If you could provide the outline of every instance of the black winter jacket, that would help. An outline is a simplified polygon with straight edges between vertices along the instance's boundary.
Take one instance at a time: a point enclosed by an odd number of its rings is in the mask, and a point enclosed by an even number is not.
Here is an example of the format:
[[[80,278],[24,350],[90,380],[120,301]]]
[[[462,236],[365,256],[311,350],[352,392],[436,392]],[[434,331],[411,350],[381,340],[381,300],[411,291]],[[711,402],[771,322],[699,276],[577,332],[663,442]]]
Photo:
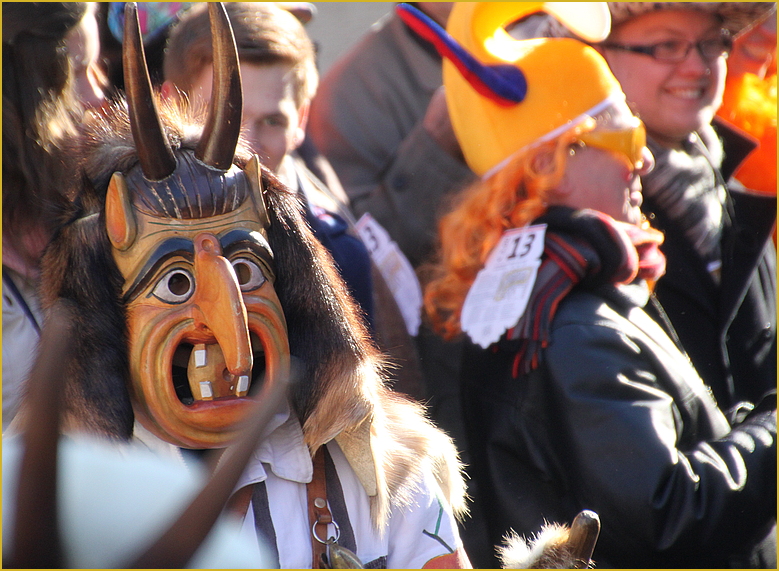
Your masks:
[[[633,568],[775,565],[776,471],[776,402],[764,402],[765,410],[757,410],[739,426],[732,427],[687,358],[672,339],[673,331],[661,327],[643,310],[649,299],[647,287],[635,286],[602,286],[591,292],[579,286],[562,301],[553,321],[550,342],[543,352],[541,366],[525,377],[511,378],[517,343],[504,340],[486,350],[468,343],[463,358],[463,403],[479,500],[487,516],[491,542],[498,544],[509,529],[528,536],[538,531],[545,520],[569,524],[582,508],[599,513],[603,528],[594,553],[595,566]],[[755,560],[755,545],[768,535],[768,561]]]
[[[661,249],[667,257],[667,274],[659,280],[655,293],[701,377],[712,389],[722,410],[737,410],[741,401],[758,402],[767,391],[775,389],[777,380],[776,327],[776,253],[771,237],[776,218],[776,198],[747,192],[739,183],[732,179],[728,187],[731,210],[725,221],[722,242],[722,282],[718,288],[681,228],[662,213],[647,196],[642,207],[654,227],[666,234]],[[723,179],[727,180],[753,147],[751,143],[723,122],[714,124],[724,144],[725,160],[722,166]]]

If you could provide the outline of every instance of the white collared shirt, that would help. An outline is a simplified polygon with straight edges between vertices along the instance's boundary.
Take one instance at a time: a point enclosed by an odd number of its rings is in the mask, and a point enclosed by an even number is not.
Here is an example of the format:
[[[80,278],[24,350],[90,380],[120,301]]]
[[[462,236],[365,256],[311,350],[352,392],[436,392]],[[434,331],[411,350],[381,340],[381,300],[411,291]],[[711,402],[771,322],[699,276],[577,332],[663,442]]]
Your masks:
[[[407,508],[392,508],[386,528],[381,534],[375,531],[371,523],[369,497],[337,443],[332,441],[326,445],[337,471],[357,549],[356,554],[364,564],[386,557],[386,568],[420,568],[431,559],[447,554],[462,546],[451,510],[442,499],[440,489],[432,474],[426,474],[415,490]],[[312,557],[312,538],[308,515],[306,484],[312,480],[313,466],[298,419],[287,410],[276,415],[269,427],[271,431],[253,455],[245,472],[239,481],[237,488],[254,483],[265,482],[281,568],[310,568]],[[244,521],[244,532],[251,533],[255,525],[253,511],[250,506]]]

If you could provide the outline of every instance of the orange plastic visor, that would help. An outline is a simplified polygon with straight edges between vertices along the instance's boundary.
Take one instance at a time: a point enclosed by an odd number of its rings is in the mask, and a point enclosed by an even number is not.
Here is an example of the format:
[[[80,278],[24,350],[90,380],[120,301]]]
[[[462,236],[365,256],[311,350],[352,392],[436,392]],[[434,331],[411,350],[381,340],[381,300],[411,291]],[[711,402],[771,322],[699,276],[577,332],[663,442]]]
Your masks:
[[[634,126],[617,129],[598,129],[578,135],[577,139],[586,145],[615,152],[627,158],[630,168],[638,170],[642,167],[644,159],[643,149],[646,145],[646,131],[643,122],[639,119],[634,117]]]

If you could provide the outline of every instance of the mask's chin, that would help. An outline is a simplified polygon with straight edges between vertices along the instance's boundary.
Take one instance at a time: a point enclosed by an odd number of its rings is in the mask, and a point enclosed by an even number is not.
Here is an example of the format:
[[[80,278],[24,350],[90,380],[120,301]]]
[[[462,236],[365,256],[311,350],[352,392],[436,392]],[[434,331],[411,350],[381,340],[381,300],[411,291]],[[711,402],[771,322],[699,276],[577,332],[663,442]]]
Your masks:
[[[176,396],[181,403],[188,407],[207,401],[227,401],[255,395],[259,392],[264,377],[266,366],[265,352],[259,339],[253,332],[250,337],[252,346],[253,362],[251,375],[233,375],[227,369],[221,349],[215,340],[211,343],[200,343],[194,344],[184,339],[173,353],[171,376]]]

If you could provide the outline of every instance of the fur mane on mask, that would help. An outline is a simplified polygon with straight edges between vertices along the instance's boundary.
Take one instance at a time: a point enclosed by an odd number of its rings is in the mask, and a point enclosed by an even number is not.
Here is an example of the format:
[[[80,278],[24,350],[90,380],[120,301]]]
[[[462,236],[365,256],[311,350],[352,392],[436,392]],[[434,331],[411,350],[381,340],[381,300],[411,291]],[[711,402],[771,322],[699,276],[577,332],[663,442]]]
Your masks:
[[[302,208],[297,196],[286,188],[263,166],[262,181],[270,222],[267,238],[274,253],[276,276],[275,288],[287,320],[290,352],[304,363],[304,375],[291,394],[292,405],[303,426],[306,441],[312,453],[339,434],[353,432],[370,420],[372,454],[378,487],[377,495],[371,498],[374,525],[381,529],[392,507],[406,505],[426,469],[434,472],[446,498],[457,514],[464,513],[464,487],[454,442],[426,419],[422,407],[386,388],[384,360],[371,340],[360,315],[325,248],[314,237],[302,215]],[[114,262],[105,228],[104,207],[108,183],[113,172],[127,173],[138,161],[124,102],[118,102],[87,126],[83,142],[81,167],[88,177],[62,220],[66,221],[44,259],[45,304],[50,305],[58,297],[67,297],[79,305],[83,323],[78,362],[80,369],[74,372],[69,405],[75,423],[118,439],[131,437],[133,417],[129,401],[129,374],[125,312],[121,299],[122,278]],[[202,131],[201,109],[158,101],[162,123],[173,152],[196,147]],[[233,162],[243,168],[253,154],[241,139]]]
[[[120,300],[123,277],[114,263],[109,240],[105,230],[103,203],[86,177],[82,180],[82,191],[76,200],[66,205],[62,213],[63,222],[56,232],[45,252],[41,264],[41,297],[43,309],[48,309],[61,297],[74,303],[76,308],[74,330],[78,332],[74,355],[64,385],[63,430],[77,429],[97,433],[112,439],[127,440],[132,437],[134,417],[128,390],[129,382],[128,341],[125,310]]]

